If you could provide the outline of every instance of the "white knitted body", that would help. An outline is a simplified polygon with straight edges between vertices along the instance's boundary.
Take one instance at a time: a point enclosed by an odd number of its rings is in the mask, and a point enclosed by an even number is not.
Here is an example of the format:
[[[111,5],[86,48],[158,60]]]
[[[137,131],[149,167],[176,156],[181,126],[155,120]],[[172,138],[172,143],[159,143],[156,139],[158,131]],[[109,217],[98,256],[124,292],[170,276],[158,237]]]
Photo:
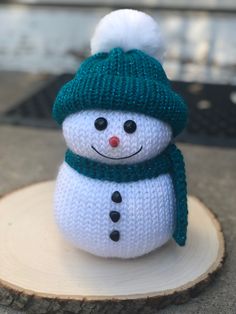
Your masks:
[[[99,256],[110,257],[130,258],[142,255],[151,251],[167,242],[173,235],[175,223],[175,196],[171,177],[167,174],[158,176],[157,178],[141,180],[134,182],[127,182],[117,183],[113,181],[104,181],[88,177],[80,174],[64,162],[58,174],[55,196],[55,214],[57,223],[64,236],[77,247]],[[119,164],[127,165],[142,162],[158,155],[165,149],[171,140],[172,134],[170,126],[164,122],[142,114],[107,110],[88,110],[78,112],[67,117],[63,123],[63,133],[68,147],[76,154],[92,160],[110,165]],[[136,125],[135,132],[129,133],[124,127],[126,122],[132,120]],[[96,120],[101,117],[106,120],[106,126],[103,130],[96,129]],[[119,191],[122,198],[120,204],[112,201],[111,196],[114,191]],[[116,211],[120,217],[116,223],[110,217],[110,211]],[[112,240],[110,236],[114,229],[120,233],[118,241]],[[114,137],[119,138],[118,146],[113,147],[109,140]],[[128,156],[132,157],[121,159]]]
[[[172,236],[175,224],[175,199],[173,185],[170,175],[161,175],[154,179],[140,181],[128,183],[118,183],[98,180],[89,178],[78,173],[64,162],[61,167],[58,175],[55,196],[55,215],[57,223],[61,231],[67,239],[77,247],[99,256],[110,257],[130,258],[142,255],[151,251],[167,242]],[[111,200],[111,196],[114,191],[119,191],[122,197],[122,203],[115,203]],[[118,222],[112,222],[109,216],[111,210],[120,211],[120,218]],[[117,242],[112,241],[109,236],[112,230],[119,230],[121,239]]]

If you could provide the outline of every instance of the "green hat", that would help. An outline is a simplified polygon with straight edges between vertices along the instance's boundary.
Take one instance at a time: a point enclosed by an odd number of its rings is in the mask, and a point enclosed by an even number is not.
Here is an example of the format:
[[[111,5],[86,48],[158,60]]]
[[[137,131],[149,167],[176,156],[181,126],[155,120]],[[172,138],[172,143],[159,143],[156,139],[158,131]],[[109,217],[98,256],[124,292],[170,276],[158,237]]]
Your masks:
[[[155,58],[145,52],[145,49],[123,49],[118,46],[107,51],[96,53],[84,61],[73,79],[63,86],[58,95],[54,104],[53,111],[53,117],[60,125],[68,115],[84,110],[102,109],[141,113],[161,120],[169,124],[172,128],[174,137],[180,133],[185,126],[187,119],[187,108],[182,98],[172,90],[170,83],[160,62]],[[149,24],[153,22],[148,20]]]

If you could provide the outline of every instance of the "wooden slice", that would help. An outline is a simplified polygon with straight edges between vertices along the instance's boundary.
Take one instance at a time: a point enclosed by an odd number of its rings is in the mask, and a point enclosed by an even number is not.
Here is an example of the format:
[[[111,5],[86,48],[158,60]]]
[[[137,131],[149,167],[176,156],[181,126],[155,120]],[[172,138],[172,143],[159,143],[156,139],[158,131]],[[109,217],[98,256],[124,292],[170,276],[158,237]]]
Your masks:
[[[182,303],[198,293],[221,267],[225,253],[223,236],[219,223],[212,213],[198,199],[189,196],[189,224],[187,245],[182,248],[177,246],[172,240],[161,248],[145,256],[131,260],[109,259],[100,258],[74,248],[63,239],[56,226],[53,217],[52,198],[54,187],[54,182],[44,182],[24,188],[4,197],[0,202],[0,303],[18,309],[23,309],[30,313],[119,313],[122,308],[122,313],[142,313],[148,309],[159,308],[171,303]]]

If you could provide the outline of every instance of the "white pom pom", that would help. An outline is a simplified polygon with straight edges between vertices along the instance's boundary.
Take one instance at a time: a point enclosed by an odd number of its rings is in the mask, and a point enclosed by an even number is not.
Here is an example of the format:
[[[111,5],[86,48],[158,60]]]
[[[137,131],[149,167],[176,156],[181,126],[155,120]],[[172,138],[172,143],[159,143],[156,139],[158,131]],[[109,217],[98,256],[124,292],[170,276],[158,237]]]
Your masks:
[[[128,51],[132,49],[138,49],[156,58],[161,62],[163,61],[163,56],[165,51],[164,42],[159,26],[149,15],[139,11],[128,9],[124,9],[120,10],[114,11],[102,18],[96,27],[95,32],[91,40],[91,53],[94,54],[100,52],[108,52],[114,48],[121,48],[125,51]]]

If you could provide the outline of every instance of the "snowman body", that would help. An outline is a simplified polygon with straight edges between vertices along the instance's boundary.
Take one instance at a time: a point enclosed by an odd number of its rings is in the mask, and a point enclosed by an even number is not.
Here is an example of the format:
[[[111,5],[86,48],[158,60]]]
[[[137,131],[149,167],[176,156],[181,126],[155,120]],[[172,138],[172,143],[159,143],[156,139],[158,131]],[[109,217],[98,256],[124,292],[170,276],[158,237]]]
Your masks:
[[[154,178],[128,182],[119,182],[95,179],[77,172],[65,161],[60,168],[57,180],[54,203],[56,221],[62,233],[72,244],[79,248],[99,256],[110,257],[130,258],[142,255],[151,251],[167,242],[173,235],[176,217],[174,188],[170,174],[166,173]],[[120,165],[127,166],[141,163],[161,153],[170,142],[172,133],[170,128],[166,123],[142,114],[107,110],[87,110],[68,116],[63,123],[63,133],[68,147],[77,155],[105,164],[109,167],[113,165]]]
[[[126,258],[139,256],[147,253],[164,244],[172,237],[174,231],[176,215],[175,208],[175,198],[172,180],[169,174],[160,175],[158,178],[142,180],[136,182],[120,183],[98,180],[87,177],[78,173],[64,162],[61,167],[58,176],[57,181],[55,203],[55,213],[57,224],[66,238],[77,247],[94,254],[105,257],[115,257]]]

